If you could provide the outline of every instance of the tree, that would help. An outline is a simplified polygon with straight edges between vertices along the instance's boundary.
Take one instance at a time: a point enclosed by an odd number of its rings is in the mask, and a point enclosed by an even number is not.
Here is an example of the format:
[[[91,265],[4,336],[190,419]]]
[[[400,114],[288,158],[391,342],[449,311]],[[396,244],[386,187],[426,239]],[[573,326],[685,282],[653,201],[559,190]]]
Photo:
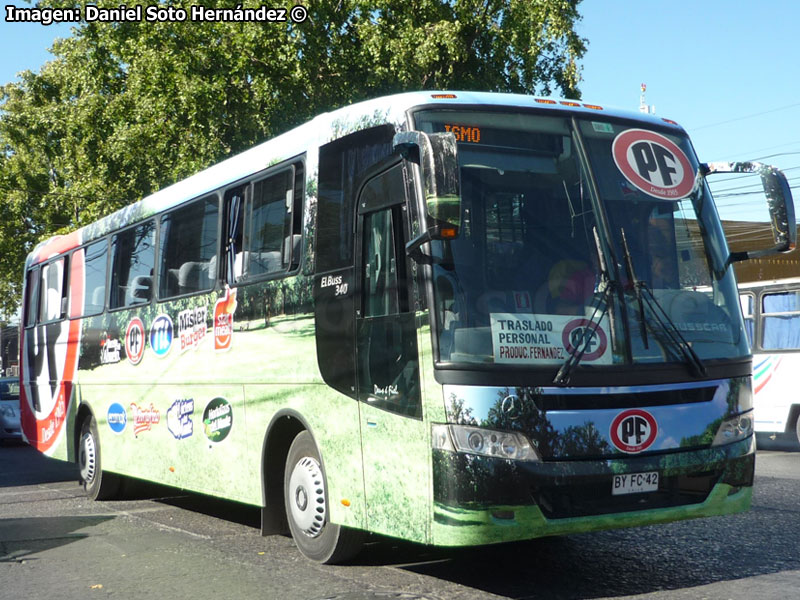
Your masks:
[[[585,51],[584,41],[575,32],[578,0],[307,0],[308,17],[304,22],[264,23],[228,22],[83,22],[73,29],[73,36],[54,43],[53,58],[37,73],[25,72],[19,81],[0,87],[0,195],[0,313],[13,311],[18,304],[24,256],[39,239],[73,230],[226,157],[310,119],[315,114],[370,97],[413,89],[470,89],[550,94],[555,88],[568,97],[578,97],[579,61]],[[50,0],[37,7],[86,8],[67,0]],[[230,8],[236,4],[221,0],[203,1],[206,8]],[[117,0],[98,0],[99,8],[117,8]],[[250,0],[243,7],[261,6]]]

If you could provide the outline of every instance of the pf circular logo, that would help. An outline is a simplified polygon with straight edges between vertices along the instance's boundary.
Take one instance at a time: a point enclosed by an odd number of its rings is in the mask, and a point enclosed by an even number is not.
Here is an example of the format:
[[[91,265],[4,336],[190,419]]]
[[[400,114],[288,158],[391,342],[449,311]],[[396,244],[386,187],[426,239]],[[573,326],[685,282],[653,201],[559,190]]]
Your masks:
[[[644,451],[654,443],[658,433],[658,426],[656,420],[649,412],[639,409],[631,409],[619,413],[614,419],[610,428],[610,438],[615,447],[625,453],[634,454]]]
[[[158,357],[164,357],[170,350],[173,339],[174,328],[171,318],[167,315],[160,315],[154,321],[151,327],[149,340],[152,349]]]
[[[608,338],[603,328],[599,325],[587,319],[575,319],[566,324],[562,332],[562,344],[569,354],[572,354],[576,348],[586,347],[581,361],[589,362],[597,360],[603,356],[608,347]]]
[[[125,341],[125,348],[127,357],[130,362],[135,365],[139,363],[143,356],[145,345],[145,332],[143,323],[138,317],[134,317],[129,323],[126,330]]]
[[[612,147],[613,158],[616,165],[630,183],[646,194],[661,199],[676,200],[686,197],[694,187],[695,172],[687,156],[676,144],[666,137],[655,132],[639,129],[629,129],[619,134],[614,140]]]

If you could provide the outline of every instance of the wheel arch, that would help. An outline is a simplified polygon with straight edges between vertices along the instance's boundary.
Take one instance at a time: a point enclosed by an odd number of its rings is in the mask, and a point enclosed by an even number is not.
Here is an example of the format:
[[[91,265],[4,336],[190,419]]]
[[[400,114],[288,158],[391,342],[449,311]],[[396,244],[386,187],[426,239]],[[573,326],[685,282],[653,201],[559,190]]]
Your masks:
[[[290,533],[285,510],[283,487],[286,459],[291,445],[296,436],[303,431],[308,431],[316,445],[316,439],[311,428],[305,418],[299,412],[289,409],[279,411],[272,419],[265,434],[262,447],[261,470],[262,475],[261,484],[262,492],[261,525],[262,535],[283,534]],[[322,461],[322,455],[316,447]]]

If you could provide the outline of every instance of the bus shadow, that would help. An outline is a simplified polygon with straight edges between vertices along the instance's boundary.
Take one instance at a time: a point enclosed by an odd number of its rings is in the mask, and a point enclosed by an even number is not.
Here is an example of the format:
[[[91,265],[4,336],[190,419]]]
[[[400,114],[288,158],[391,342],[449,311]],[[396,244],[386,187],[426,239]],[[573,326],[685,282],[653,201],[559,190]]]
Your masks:
[[[770,525],[766,522],[774,516],[756,509],[747,514],[640,528],[541,539],[523,542],[461,549],[434,549],[377,537],[351,564],[362,566],[390,566],[507,598],[599,598],[650,594],[665,590],[684,590],[800,568],[800,559],[791,549],[797,547],[800,536],[800,523]]]
[[[21,563],[39,559],[34,555],[56,548],[64,546],[89,537],[91,534],[80,531],[113,519],[113,516],[81,516],[77,517],[45,517],[0,519],[0,563]]]
[[[758,450],[771,450],[794,451],[800,451],[800,446],[794,434],[788,434],[784,433],[771,435],[763,433],[756,433],[757,446]]]
[[[78,480],[78,470],[75,464],[47,457],[29,446],[21,442],[17,443],[6,442],[0,449],[0,487],[8,487]]]
[[[254,528],[260,528],[261,513],[260,508],[227,500],[181,490],[177,488],[146,481],[125,477],[123,481],[118,500],[126,501],[141,500],[150,500],[165,505]]]

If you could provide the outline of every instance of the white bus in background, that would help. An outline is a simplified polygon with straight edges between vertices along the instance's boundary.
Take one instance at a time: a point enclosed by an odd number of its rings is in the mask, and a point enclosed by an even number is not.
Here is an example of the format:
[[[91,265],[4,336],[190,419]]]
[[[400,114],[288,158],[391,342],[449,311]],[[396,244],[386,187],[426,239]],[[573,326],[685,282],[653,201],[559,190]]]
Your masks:
[[[800,277],[762,282],[741,283],[739,287],[741,304],[747,332],[753,352],[754,426],[756,433],[768,434],[773,439],[784,435],[800,444],[800,395],[797,376],[800,371]]]

